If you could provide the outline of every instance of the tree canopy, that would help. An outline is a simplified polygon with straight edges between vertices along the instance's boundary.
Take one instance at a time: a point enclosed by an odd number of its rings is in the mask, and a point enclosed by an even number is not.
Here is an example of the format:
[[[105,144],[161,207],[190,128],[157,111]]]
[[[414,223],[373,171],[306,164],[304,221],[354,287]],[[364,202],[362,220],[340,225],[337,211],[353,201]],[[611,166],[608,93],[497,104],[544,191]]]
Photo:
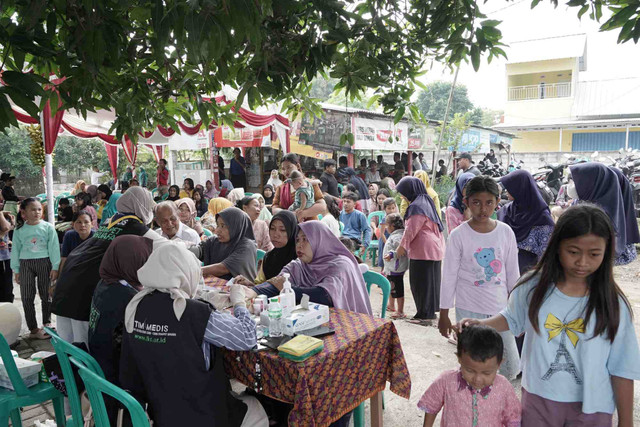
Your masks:
[[[376,99],[387,113],[395,113],[398,119],[407,113],[418,114],[410,99],[426,61],[432,59],[452,65],[469,60],[477,70],[482,57],[504,56],[498,21],[486,19],[479,9],[482,3],[471,0],[452,2],[425,0],[276,0],[3,0],[0,4],[0,68],[4,85],[0,89],[0,130],[16,123],[5,94],[35,118],[52,91],[45,91],[50,76],[65,77],[58,87],[64,109],[77,109],[82,113],[99,108],[114,109],[117,117],[114,127],[117,138],[162,124],[178,130],[177,119],[195,123],[195,113],[206,122],[212,119],[228,124],[233,122],[232,104],[220,106],[205,100],[202,96],[216,94],[225,84],[239,90],[237,105],[246,99],[251,108],[269,102],[282,102],[285,111],[319,111],[309,94],[313,77],[322,72],[338,80],[337,89],[343,88],[351,101],[368,88],[376,89]],[[602,25],[603,29],[620,29],[620,41],[640,38],[639,0],[607,1],[571,0],[566,4],[579,8],[580,16],[591,9],[592,18],[600,19],[602,7],[612,6],[613,17]],[[55,113],[57,99],[51,104]]]

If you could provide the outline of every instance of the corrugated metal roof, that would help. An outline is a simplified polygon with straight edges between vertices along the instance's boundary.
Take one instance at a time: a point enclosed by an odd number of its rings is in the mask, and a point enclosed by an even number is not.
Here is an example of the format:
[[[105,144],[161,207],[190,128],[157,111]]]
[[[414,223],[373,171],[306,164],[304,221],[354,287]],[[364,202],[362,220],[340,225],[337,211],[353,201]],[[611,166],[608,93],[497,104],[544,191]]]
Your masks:
[[[587,38],[586,34],[575,34],[562,36],[515,42],[509,43],[509,47],[506,51],[508,58],[507,63],[510,64],[539,61],[568,58],[579,58],[585,55]]]
[[[572,117],[579,119],[587,119],[640,116],[640,104],[637,99],[640,99],[640,78],[634,77],[632,78],[627,78],[592,81],[579,81],[576,89],[574,102],[572,108]]]

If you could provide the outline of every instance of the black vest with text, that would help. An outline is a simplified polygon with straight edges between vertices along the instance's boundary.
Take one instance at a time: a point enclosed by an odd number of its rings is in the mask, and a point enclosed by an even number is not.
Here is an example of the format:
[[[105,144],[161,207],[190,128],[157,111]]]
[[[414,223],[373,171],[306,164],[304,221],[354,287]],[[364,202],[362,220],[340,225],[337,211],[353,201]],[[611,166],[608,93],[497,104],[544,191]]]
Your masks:
[[[137,307],[133,333],[124,332],[120,368],[120,382],[122,387],[130,391],[138,398],[148,403],[150,415],[156,427],[177,427],[196,426],[219,427],[239,427],[247,410],[246,405],[231,396],[229,380],[224,370],[222,352],[210,345],[210,365],[207,371],[202,346],[206,327],[212,308],[202,301],[189,300],[179,322],[176,318],[173,309],[173,301],[168,293],[154,292],[142,299]]]

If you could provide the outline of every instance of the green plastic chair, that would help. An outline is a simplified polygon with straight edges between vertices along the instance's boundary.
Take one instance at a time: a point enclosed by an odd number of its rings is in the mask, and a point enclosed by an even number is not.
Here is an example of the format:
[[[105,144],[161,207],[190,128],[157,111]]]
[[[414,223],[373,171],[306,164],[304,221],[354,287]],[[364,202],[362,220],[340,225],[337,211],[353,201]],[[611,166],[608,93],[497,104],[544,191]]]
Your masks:
[[[265,251],[258,249],[257,248],[257,252],[256,265],[258,266],[260,261],[263,259],[266,253]]]
[[[71,417],[67,419],[66,427],[83,427],[84,425],[81,402],[77,386],[69,358],[70,356],[83,363],[90,370],[104,379],[104,373],[96,360],[90,355],[84,351],[60,338],[58,334],[52,329],[45,327],[45,331],[52,337],[51,341],[58,358],[64,379],[71,410]]]
[[[366,283],[367,291],[370,295],[371,285],[373,284],[377,285],[383,291],[383,297],[381,315],[383,319],[386,317],[386,309],[391,290],[391,285],[387,278],[376,272],[372,271],[368,271],[362,274]],[[363,401],[353,412],[354,427],[364,427],[364,413],[365,405]],[[383,410],[384,408],[384,397],[383,399]]]
[[[372,264],[373,266],[377,266],[377,261],[378,257],[377,254],[379,246],[379,240],[371,240],[369,245],[365,254],[365,261],[367,254],[371,256]],[[368,217],[368,223],[370,224],[374,218],[378,218],[378,223],[379,225],[385,216],[385,213],[381,211],[376,211],[370,213]]]
[[[337,185],[339,194],[342,195],[343,189],[343,184],[338,183]]]
[[[149,421],[145,412],[141,405],[130,395],[122,389],[118,387],[96,374],[72,357],[70,360],[79,368],[79,374],[84,382],[91,405],[95,424],[96,427],[111,427],[109,421],[104,401],[103,394],[106,394],[120,402],[129,412],[133,427],[150,427]]]
[[[245,192],[245,197],[252,197],[254,194],[255,193]]]
[[[24,407],[39,404],[52,399],[57,426],[65,426],[64,400],[64,396],[49,383],[41,382],[31,387],[27,387],[21,377],[16,365],[10,348],[4,336],[0,333],[0,355],[14,390],[9,390],[4,388],[0,388],[0,427],[6,427],[10,417],[13,427],[22,427],[21,413],[20,409]]]

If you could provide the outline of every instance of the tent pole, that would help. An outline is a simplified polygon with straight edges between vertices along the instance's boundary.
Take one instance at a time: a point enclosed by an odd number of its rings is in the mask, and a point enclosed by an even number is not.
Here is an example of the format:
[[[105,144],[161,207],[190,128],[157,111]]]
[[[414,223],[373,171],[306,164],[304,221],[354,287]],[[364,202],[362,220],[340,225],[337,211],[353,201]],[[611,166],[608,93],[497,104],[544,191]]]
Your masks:
[[[50,223],[55,225],[55,197],[53,187],[52,157],[51,154],[45,154],[45,165],[44,169],[45,177],[45,191],[47,198],[47,221]],[[43,150],[46,146],[46,134],[44,120],[44,112],[41,111],[40,116],[40,120],[41,132],[43,140]]]

